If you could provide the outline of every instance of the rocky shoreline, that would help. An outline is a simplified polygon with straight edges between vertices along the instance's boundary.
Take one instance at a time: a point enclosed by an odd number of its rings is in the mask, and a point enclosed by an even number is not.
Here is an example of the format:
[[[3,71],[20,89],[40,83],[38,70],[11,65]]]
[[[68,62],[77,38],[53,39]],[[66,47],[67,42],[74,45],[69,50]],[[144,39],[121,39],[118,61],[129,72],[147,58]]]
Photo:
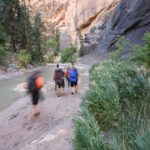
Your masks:
[[[8,67],[4,66],[0,66],[0,80],[5,79],[11,78],[22,75],[22,74],[36,70],[41,68],[43,66],[28,65],[27,68],[19,68],[15,67],[15,64],[10,64]]]

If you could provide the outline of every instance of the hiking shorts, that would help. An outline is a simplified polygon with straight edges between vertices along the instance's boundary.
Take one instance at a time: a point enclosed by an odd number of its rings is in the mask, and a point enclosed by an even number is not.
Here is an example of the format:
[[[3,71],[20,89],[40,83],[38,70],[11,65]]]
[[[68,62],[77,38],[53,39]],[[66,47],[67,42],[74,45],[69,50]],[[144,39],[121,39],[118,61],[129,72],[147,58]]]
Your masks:
[[[63,78],[62,80],[58,80],[57,82],[57,79],[55,83],[56,87],[60,88],[64,88],[65,87],[65,83]]]
[[[71,82],[71,87],[73,87],[77,86],[78,83],[76,82]]]
[[[37,91],[34,91],[30,94],[32,94],[32,103],[33,105],[37,105],[39,100],[39,90],[35,90]]]

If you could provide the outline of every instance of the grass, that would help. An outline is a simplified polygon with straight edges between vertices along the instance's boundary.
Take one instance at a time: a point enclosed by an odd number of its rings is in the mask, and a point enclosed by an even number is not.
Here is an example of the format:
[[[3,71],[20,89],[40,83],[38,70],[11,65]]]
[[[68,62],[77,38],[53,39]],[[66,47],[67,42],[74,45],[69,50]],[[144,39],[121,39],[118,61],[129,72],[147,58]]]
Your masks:
[[[142,67],[146,62],[148,68],[148,61],[141,63],[141,59],[139,59],[139,63],[137,63],[137,59],[132,59],[138,57],[135,55],[132,57],[125,61],[120,59],[116,59],[120,54],[117,50],[117,54],[113,55],[110,60],[101,64],[97,64],[90,69],[90,82],[89,89],[83,98],[80,114],[74,119],[75,130],[74,149],[77,150],[148,150],[150,145],[149,141],[150,139],[150,133],[149,129],[150,125],[150,112],[149,114],[150,106],[150,74],[149,69]],[[144,53],[140,58],[147,57],[145,51]],[[149,47],[147,42],[145,47],[144,45],[144,49]],[[120,52],[123,50],[120,48]]]

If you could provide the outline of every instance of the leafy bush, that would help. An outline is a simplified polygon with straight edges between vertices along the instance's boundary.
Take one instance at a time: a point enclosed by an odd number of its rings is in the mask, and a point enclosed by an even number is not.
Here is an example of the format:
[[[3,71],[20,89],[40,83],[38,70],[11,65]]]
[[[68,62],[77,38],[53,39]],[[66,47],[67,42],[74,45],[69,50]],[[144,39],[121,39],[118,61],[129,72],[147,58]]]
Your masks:
[[[89,118],[83,115],[85,108],[88,113],[93,115],[97,124],[99,129],[101,129],[99,133],[101,136],[101,132],[108,133],[108,138],[105,142],[104,138],[99,139],[97,145],[102,145],[100,144],[105,143],[102,150],[108,149],[109,150],[114,149],[111,147],[117,147],[119,150],[124,149],[129,149],[135,145],[134,141],[135,141],[137,137],[137,133],[144,134],[148,130],[150,118],[149,112],[150,108],[150,87],[149,72],[145,72],[144,70],[140,70],[130,63],[126,62],[120,62],[116,63],[112,62],[106,62],[100,65],[97,65],[90,70],[90,89],[86,93],[83,99],[82,107],[82,111],[81,116],[86,120],[83,122],[89,123]],[[88,145],[89,140],[94,147],[90,149],[95,149],[96,135],[94,133],[94,132],[87,135],[84,131],[89,132],[86,125],[81,126],[78,122],[78,126],[76,126],[76,137],[75,141],[77,141],[76,145],[82,145],[78,140],[79,133],[81,137],[87,136],[85,138],[84,145],[77,149],[89,149],[85,146],[86,140]],[[93,141],[89,139],[93,133],[95,136]],[[91,128],[94,128],[95,124],[91,124]],[[114,133],[117,134],[117,138],[113,136]],[[82,132],[78,133],[82,129]],[[82,119],[80,122],[84,120]]]
[[[144,36],[145,46],[143,47],[135,45],[134,48],[135,49],[133,54],[131,58],[131,60],[135,62],[139,65],[144,65],[146,67],[150,68],[150,33],[146,33]]]
[[[109,58],[115,61],[121,61],[121,57],[123,52],[125,49],[125,48],[130,47],[132,47],[132,44],[126,39],[122,36],[119,36],[115,45],[116,46],[116,50],[115,51],[110,53],[109,56]]]
[[[22,67],[26,67],[28,63],[29,64],[31,61],[31,55],[24,50],[22,50],[17,54],[17,58],[19,62],[19,65]]]
[[[119,37],[116,43],[116,51],[110,53],[109,57],[114,61],[121,61],[121,58],[123,50],[128,47],[129,48],[133,50],[133,52],[129,58],[128,56],[128,60],[133,62],[140,66],[143,65],[148,68],[150,68],[150,34],[149,32],[144,35],[144,37],[145,45],[143,46],[136,45],[131,43],[123,37]]]
[[[50,63],[54,63],[55,55],[54,53],[50,53],[48,57],[48,62]]]
[[[58,42],[55,38],[51,38],[47,40],[49,41],[46,42],[46,47],[48,48],[52,48],[54,55],[57,56],[59,52],[59,40]]]
[[[67,48],[62,51],[61,56],[61,60],[63,63],[66,62],[72,62],[72,63],[76,61],[76,56],[75,55],[76,51],[77,51],[75,47],[69,47],[71,48]]]
[[[1,64],[5,64],[7,59],[7,50],[4,46],[0,45],[0,62]]]
[[[145,106],[145,104],[149,103],[148,99],[150,95],[148,91],[150,88],[149,80],[148,77],[148,73],[142,72],[144,71],[139,71],[133,66],[129,63],[127,63],[121,62],[116,64],[112,63],[104,63],[104,64],[97,67],[91,71],[91,80],[90,89],[87,93],[85,97],[86,100],[89,101],[89,110],[94,114],[99,124],[102,120],[103,124],[102,126],[101,124],[102,129],[108,129],[110,124],[112,128],[114,123],[115,122],[120,120],[116,119],[119,117],[118,114],[120,111],[126,114],[127,118],[124,120],[128,120],[128,124],[131,119],[131,125],[134,119],[135,122],[134,127],[137,125],[141,126],[141,123],[135,121],[140,121],[135,118],[137,112],[139,116],[139,110],[141,110],[141,106],[146,107],[143,109],[148,110],[150,106]],[[143,116],[149,117],[146,115],[148,114],[141,114],[142,118],[139,120],[143,119],[142,124],[142,125],[146,124],[146,120]],[[134,114],[133,118],[132,119],[130,113]],[[144,96],[144,101],[141,101],[141,97],[143,99]]]
[[[93,66],[90,70],[90,87],[83,98],[80,116],[75,120],[75,135],[74,143],[75,149],[80,149],[95,150],[99,149],[104,150],[143,150],[148,150],[150,145],[149,143],[150,137],[150,133],[149,129],[150,125],[150,116],[149,112],[150,108],[150,80],[149,76],[150,74],[149,70],[142,67],[140,68],[136,65],[143,65],[150,68],[150,33],[146,33],[144,37],[145,41],[145,47],[136,46],[130,43],[122,37],[120,37],[116,46],[118,50],[110,55],[111,61],[104,62],[103,64],[97,64]],[[129,59],[125,61],[121,60],[121,56],[123,51],[126,46],[128,46],[131,48],[136,48],[133,54]]]
[[[74,140],[74,149],[77,150],[97,150],[104,149],[104,144],[102,138],[100,134],[100,130],[98,125],[95,120],[95,119],[92,114],[89,113],[86,109],[82,109],[81,116],[77,117],[74,119],[75,129],[75,134],[76,138]]]

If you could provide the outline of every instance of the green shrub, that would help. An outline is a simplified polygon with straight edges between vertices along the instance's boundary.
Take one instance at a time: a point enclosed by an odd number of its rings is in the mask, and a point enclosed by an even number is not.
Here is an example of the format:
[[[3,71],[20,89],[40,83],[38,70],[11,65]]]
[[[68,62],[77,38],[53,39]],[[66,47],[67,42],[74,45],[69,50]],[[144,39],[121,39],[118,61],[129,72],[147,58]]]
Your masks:
[[[150,33],[146,33],[144,36],[145,46],[143,47],[135,45],[133,48],[134,48],[134,52],[132,56],[131,55],[131,59],[134,63],[135,62],[139,65],[144,65],[146,67],[150,68]]]
[[[26,67],[28,63],[29,64],[31,61],[31,55],[24,50],[22,50],[17,54],[17,58],[19,62],[19,65],[22,67]]]
[[[82,111],[79,117],[75,118],[74,122],[75,126],[75,135],[76,137],[73,142],[74,142],[74,150],[98,150],[106,148],[104,146],[104,144],[102,138],[100,134],[100,130],[92,114],[89,113],[86,109],[82,109]]]
[[[48,57],[48,63],[54,63],[55,55],[54,53],[50,53]]]
[[[119,36],[115,45],[116,46],[116,50],[115,51],[110,53],[109,56],[110,59],[114,61],[121,61],[121,57],[123,52],[125,48],[130,47],[133,45],[126,39],[122,36]]]
[[[4,46],[0,45],[0,63],[4,65],[6,63],[7,57],[7,50]]]
[[[148,100],[150,97],[149,91],[150,89],[149,73],[144,71],[145,70],[139,70],[131,64],[127,62],[120,62],[115,64],[113,63],[104,63],[104,64],[100,66],[95,68],[91,73],[91,88],[87,94],[85,98],[90,102],[89,104],[89,110],[93,111],[93,110],[98,113],[100,113],[101,117],[99,119],[104,115],[103,117],[104,117],[103,124],[107,118],[108,116],[108,121],[110,116],[112,116],[112,121],[117,120],[118,122],[118,119],[113,118],[114,115],[121,112],[126,119],[125,120],[129,123],[130,120],[131,126],[134,121],[134,127],[138,128],[138,129],[147,124],[147,119],[144,117],[148,117],[150,120],[150,116],[144,112],[142,110],[148,111],[149,107],[148,103],[150,103]],[[139,114],[143,117],[142,118],[138,119],[134,116],[138,116]],[[99,103],[98,110],[95,110],[95,106],[96,108]],[[102,107],[103,111],[99,111]],[[108,111],[113,111],[112,114]],[[92,96],[94,96],[95,95],[94,99]],[[113,124],[113,122],[109,124]],[[93,104],[94,106],[90,105]],[[143,99],[143,101],[140,100]],[[93,103],[91,103],[92,100]],[[104,114],[103,113],[104,110]]]
[[[59,40],[58,42],[55,38],[51,38],[47,40],[49,41],[46,42],[46,48],[52,48],[52,50],[55,56],[57,56],[59,52]]]
[[[119,37],[116,43],[116,49],[115,51],[110,53],[109,56],[113,61],[121,61],[121,58],[123,50],[128,47],[129,48],[130,48],[132,52],[133,50],[133,52],[129,58],[128,56],[128,60],[133,62],[140,66],[143,65],[148,68],[150,68],[150,34],[149,32],[144,35],[144,37],[145,45],[143,46],[136,45],[131,43],[128,41],[123,37]]]
[[[108,138],[106,142],[104,139],[99,140],[97,144],[101,146],[101,143],[105,143],[105,148],[100,148],[103,150],[107,149],[110,150],[114,147],[118,147],[116,149],[122,150],[123,149],[129,149],[135,145],[134,141],[137,137],[137,133],[144,134],[148,130],[150,118],[149,112],[150,108],[150,87],[149,72],[145,72],[144,70],[140,70],[130,63],[126,62],[120,62],[116,63],[112,62],[106,62],[100,65],[95,65],[90,71],[90,89],[86,93],[83,99],[82,106],[82,111],[86,110],[88,113],[93,115],[97,124],[98,128],[100,128],[101,132],[108,133]],[[80,136],[82,137],[86,136],[83,147],[82,146],[79,148],[86,148],[85,143],[91,141],[91,145],[94,145],[90,149],[95,149],[94,143],[98,140],[96,139],[93,141],[89,139],[91,135],[95,133],[93,132],[88,135],[83,131],[89,132],[86,125],[81,126],[76,126],[76,134],[78,133],[81,128],[83,132],[80,132]],[[84,117],[81,112],[81,116],[83,117],[82,121],[85,120],[84,122],[89,122],[89,117]],[[79,142],[76,145],[82,145],[82,144],[78,140],[79,137],[76,135],[76,139],[74,140]],[[117,134],[118,138],[113,136],[114,133]],[[91,124],[91,128],[95,126]]]
[[[63,63],[66,62],[72,62],[72,63],[76,61],[76,55],[75,57],[76,51],[77,51],[75,47],[69,47],[71,48],[67,48],[62,51],[61,56],[61,60]]]
[[[142,67],[140,68],[136,65],[143,65],[150,68],[150,33],[146,33],[144,37],[145,41],[145,47],[136,46],[132,44],[125,40],[121,37],[118,41],[116,46],[118,50],[110,55],[111,61],[110,60],[101,64],[97,64],[93,66],[90,70],[90,80],[89,89],[84,96],[81,108],[81,112],[79,116],[75,121],[75,136],[74,143],[75,149],[79,149],[94,150],[98,149],[105,150],[149,150],[150,130],[149,132],[150,122],[150,116],[149,112],[150,108],[150,74],[149,70]],[[129,59],[125,61],[121,60],[121,56],[123,51],[126,46],[128,46],[131,48],[136,47],[136,51],[134,51],[133,55]],[[97,147],[97,145],[101,145],[101,147]]]

